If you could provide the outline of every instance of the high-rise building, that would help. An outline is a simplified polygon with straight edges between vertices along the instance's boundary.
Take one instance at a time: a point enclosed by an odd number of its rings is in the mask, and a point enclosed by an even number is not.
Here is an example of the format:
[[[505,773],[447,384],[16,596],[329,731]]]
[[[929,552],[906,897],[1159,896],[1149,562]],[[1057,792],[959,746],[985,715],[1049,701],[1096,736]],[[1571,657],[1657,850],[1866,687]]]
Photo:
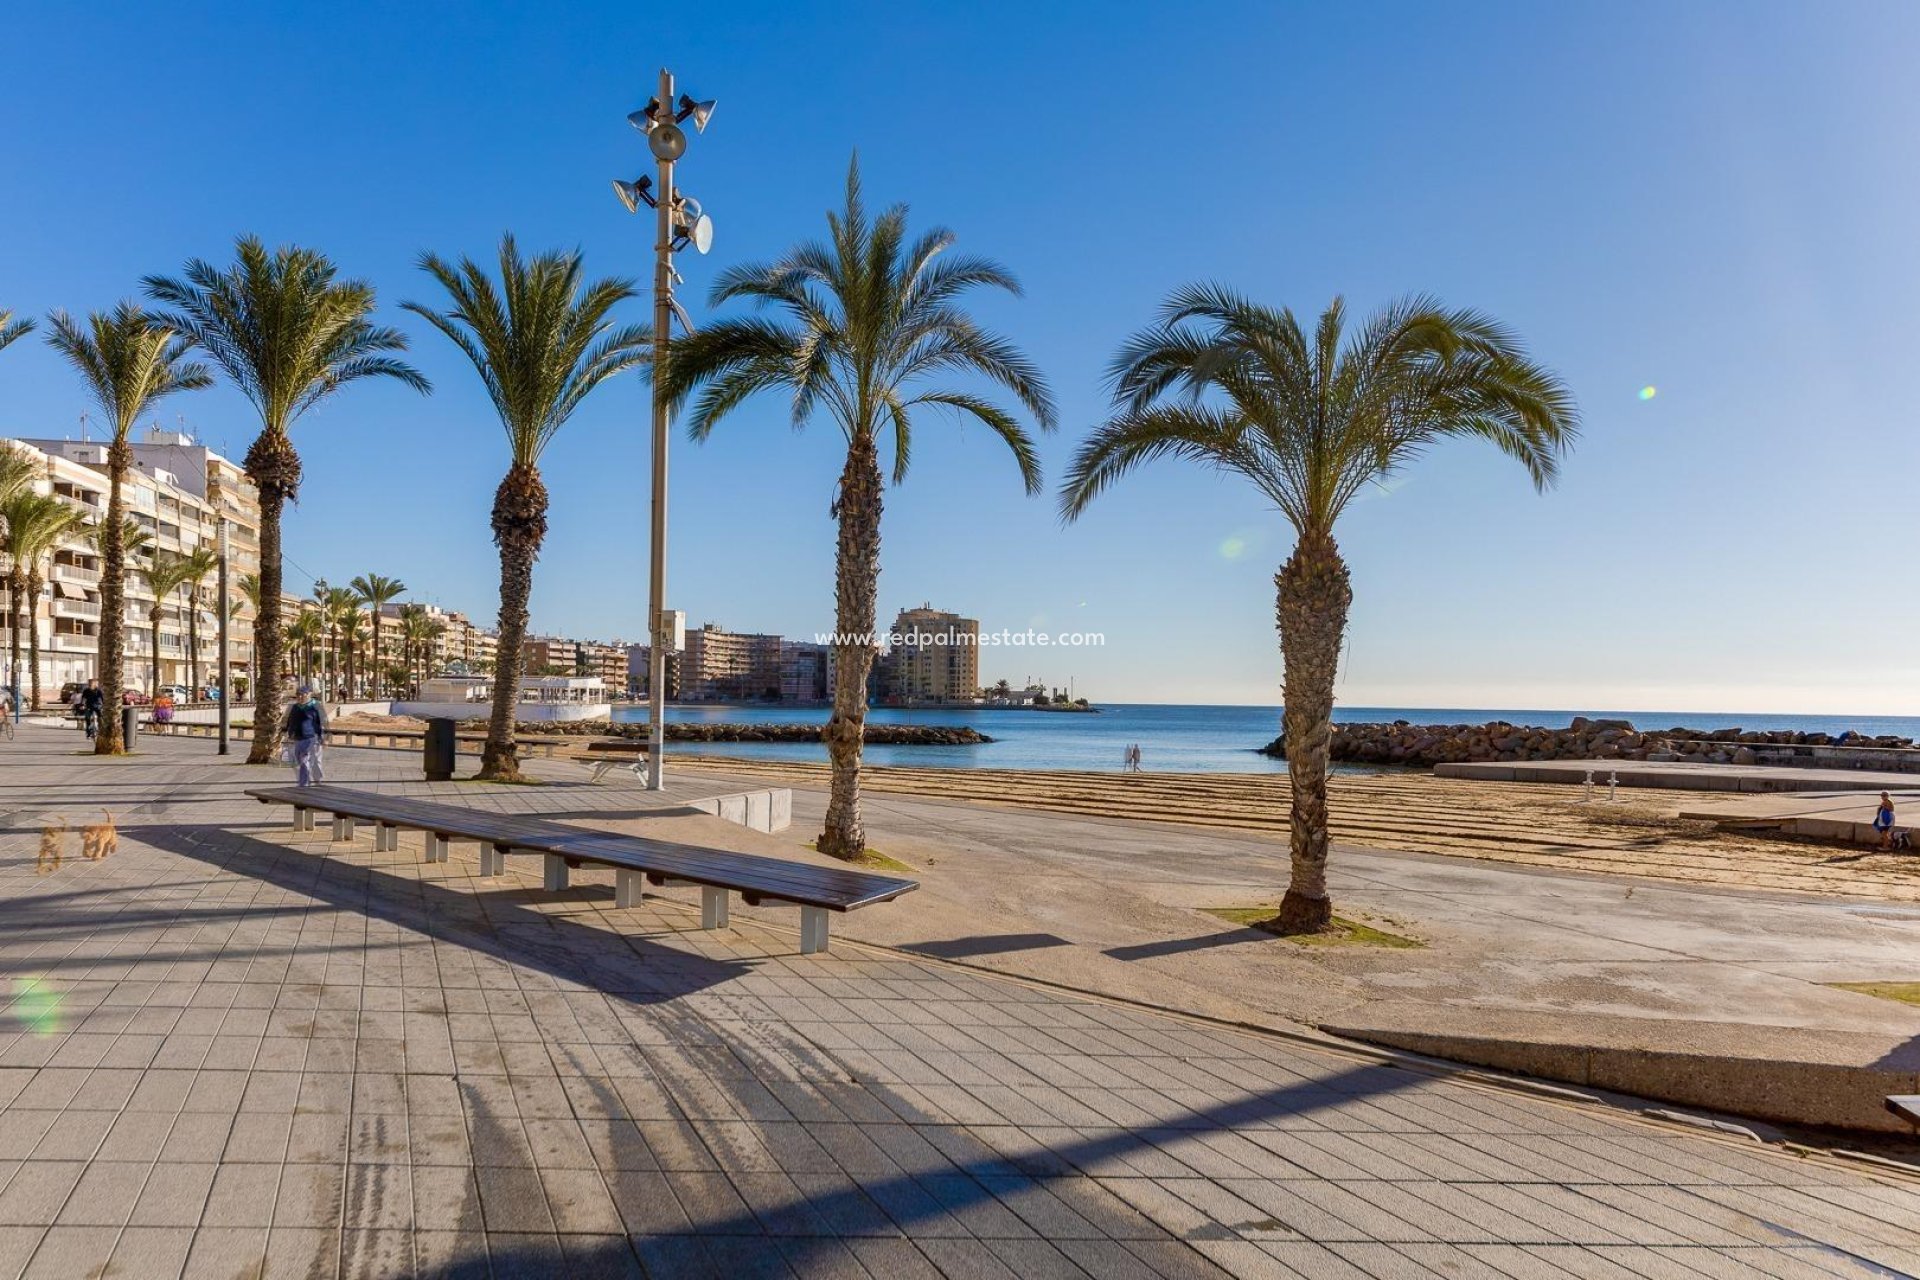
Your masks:
[[[680,682],[680,695],[690,701],[716,701],[777,700],[781,695],[783,638],[773,634],[733,633],[712,622],[687,632]]]
[[[792,703],[820,703],[829,700],[829,678],[832,666],[832,652],[825,644],[787,641],[781,645],[780,701]]]
[[[970,702],[978,700],[978,621],[924,605],[899,612],[894,627],[894,639],[881,696],[886,700],[907,703],[941,703]]]
[[[135,462],[121,489],[126,514],[146,533],[145,545],[127,558],[123,675],[128,685],[145,690],[155,683],[154,596],[146,572],[155,553],[187,554],[203,548],[216,550],[222,526],[228,537],[231,600],[239,603],[229,622],[229,660],[237,683],[247,681],[252,669],[252,610],[237,586],[241,577],[259,572],[259,507],[257,494],[239,466],[181,433],[155,430],[131,442]],[[46,566],[47,591],[32,607],[43,696],[57,696],[61,685],[98,676],[101,560],[92,539],[106,511],[109,482],[106,442],[27,438],[0,443],[32,452],[43,471],[38,491],[61,497],[87,517],[88,525],[57,547]],[[158,685],[207,685],[218,681],[217,571],[159,603]],[[0,646],[10,645],[15,614],[14,601],[6,599]],[[30,693],[30,672],[17,672],[22,689]]]

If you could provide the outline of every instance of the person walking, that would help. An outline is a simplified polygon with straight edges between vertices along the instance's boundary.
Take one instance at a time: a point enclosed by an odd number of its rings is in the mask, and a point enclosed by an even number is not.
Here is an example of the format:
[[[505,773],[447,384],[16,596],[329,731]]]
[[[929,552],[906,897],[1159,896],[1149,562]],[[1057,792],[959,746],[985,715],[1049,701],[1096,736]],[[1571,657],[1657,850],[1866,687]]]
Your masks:
[[[1883,850],[1891,849],[1893,844],[1895,817],[1895,807],[1888,791],[1882,791],[1878,808],[1873,821],[1873,828],[1879,837],[1879,847]]]
[[[105,695],[97,678],[89,680],[86,687],[80,695],[80,707],[84,722],[84,731],[89,738],[93,738],[98,730],[105,712]]]
[[[289,707],[283,727],[283,734],[296,769],[297,785],[304,787],[322,782],[322,749],[328,726],[325,708],[317,699],[312,686],[302,686],[298,700]]]

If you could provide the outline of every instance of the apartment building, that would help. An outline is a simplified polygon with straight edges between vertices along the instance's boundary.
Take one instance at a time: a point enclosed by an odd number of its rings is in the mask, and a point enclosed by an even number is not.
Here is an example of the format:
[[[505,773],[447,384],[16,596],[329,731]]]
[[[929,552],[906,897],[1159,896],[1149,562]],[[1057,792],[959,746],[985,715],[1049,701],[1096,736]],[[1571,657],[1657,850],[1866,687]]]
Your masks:
[[[781,646],[780,701],[794,703],[825,703],[831,698],[833,668],[832,653],[828,646],[818,643],[786,641]]]
[[[781,695],[784,638],[777,635],[732,632],[712,622],[686,632],[680,679],[680,695],[690,701],[738,701],[777,700]]]
[[[882,696],[885,700],[906,703],[945,703],[978,701],[979,694],[978,669],[979,621],[924,605],[899,612],[893,628],[895,642],[890,650]]]
[[[176,555],[217,548],[222,527],[228,539],[231,600],[238,603],[229,625],[230,659],[237,684],[247,680],[252,666],[251,610],[237,584],[242,576],[259,572],[259,508],[257,494],[239,466],[181,433],[152,430],[133,440],[134,465],[121,490],[127,515],[145,532],[144,544],[128,557],[124,627],[124,681],[145,691],[157,684],[207,685],[218,681],[217,571],[157,602],[147,574],[156,553]],[[62,684],[98,676],[101,559],[91,539],[105,515],[109,486],[106,442],[24,438],[3,443],[32,452],[44,471],[39,490],[62,498],[84,514],[89,525],[56,549],[47,567],[47,588],[33,606],[32,627],[39,641],[42,694],[54,696]],[[1,588],[5,609],[0,646],[10,648],[16,608]],[[32,684],[29,671],[18,672],[23,690]],[[157,656],[154,641],[154,612],[159,611]],[[22,633],[23,667],[28,637]]]

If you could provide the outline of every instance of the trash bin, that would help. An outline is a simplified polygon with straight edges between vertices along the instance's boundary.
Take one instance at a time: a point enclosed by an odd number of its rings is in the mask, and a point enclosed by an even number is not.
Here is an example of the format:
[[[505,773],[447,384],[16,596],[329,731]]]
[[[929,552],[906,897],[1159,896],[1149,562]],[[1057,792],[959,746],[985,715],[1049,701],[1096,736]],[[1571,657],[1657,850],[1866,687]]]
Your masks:
[[[455,735],[456,723],[453,719],[429,719],[425,731],[423,745],[423,765],[427,781],[448,781],[452,779],[455,766],[456,739]]]
[[[135,748],[139,723],[139,708],[134,705],[124,705],[121,709],[121,734],[123,751],[132,752]]]

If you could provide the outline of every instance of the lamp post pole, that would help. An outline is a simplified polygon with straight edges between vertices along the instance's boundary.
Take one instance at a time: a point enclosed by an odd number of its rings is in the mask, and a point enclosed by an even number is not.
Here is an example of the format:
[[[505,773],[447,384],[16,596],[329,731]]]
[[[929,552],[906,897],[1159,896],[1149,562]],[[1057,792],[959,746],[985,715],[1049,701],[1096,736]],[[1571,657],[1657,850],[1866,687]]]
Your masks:
[[[228,755],[230,746],[230,701],[229,630],[229,535],[227,522],[222,518],[218,528],[218,557],[217,582],[219,695],[217,755]]]
[[[662,393],[671,334],[674,189],[674,156],[664,147],[657,152],[657,178],[653,352],[652,429],[651,550],[649,602],[650,647],[649,666],[648,790],[664,789],[664,724],[666,684],[666,646],[672,641],[665,619],[668,448],[670,424],[667,400]],[[657,97],[662,119],[671,119],[674,101],[674,79],[669,69],[661,69]]]

